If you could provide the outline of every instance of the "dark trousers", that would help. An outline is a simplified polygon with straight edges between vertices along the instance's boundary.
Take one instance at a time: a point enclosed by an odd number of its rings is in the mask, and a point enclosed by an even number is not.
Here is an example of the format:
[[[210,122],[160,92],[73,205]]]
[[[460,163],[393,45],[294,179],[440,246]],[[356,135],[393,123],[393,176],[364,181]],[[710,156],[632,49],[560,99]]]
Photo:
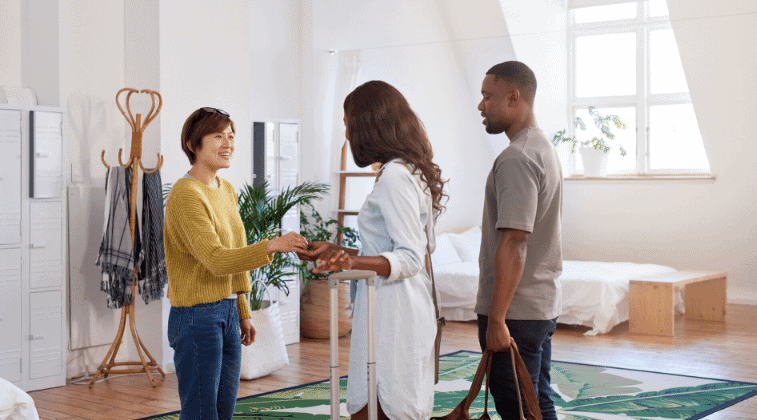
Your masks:
[[[239,318],[237,310],[236,299],[224,299],[217,302],[196,305],[191,307],[171,307],[167,333],[170,345],[174,350],[174,360],[178,383],[178,388],[181,405],[180,420],[198,419],[207,420],[227,420],[233,417],[240,380],[241,356],[241,340]]]
[[[551,337],[556,329],[556,318],[552,320],[506,320],[506,324],[512,337],[517,345],[521,356],[528,370],[538,397],[543,420],[557,420],[554,406],[550,396]],[[497,411],[503,420],[514,419],[520,419],[511,359],[508,352],[498,352],[493,355],[490,382],[490,391],[494,399]],[[488,326],[488,317],[478,314],[478,328],[479,340],[482,351],[486,350],[486,333]],[[528,411],[524,405],[524,415]]]

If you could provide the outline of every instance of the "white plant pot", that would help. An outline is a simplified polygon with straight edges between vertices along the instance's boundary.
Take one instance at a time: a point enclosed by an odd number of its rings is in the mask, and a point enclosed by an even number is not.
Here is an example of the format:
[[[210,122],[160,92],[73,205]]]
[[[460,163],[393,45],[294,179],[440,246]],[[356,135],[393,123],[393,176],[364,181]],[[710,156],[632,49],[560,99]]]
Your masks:
[[[605,177],[607,172],[608,153],[589,147],[580,147],[579,150],[582,159],[584,170],[584,177]]]

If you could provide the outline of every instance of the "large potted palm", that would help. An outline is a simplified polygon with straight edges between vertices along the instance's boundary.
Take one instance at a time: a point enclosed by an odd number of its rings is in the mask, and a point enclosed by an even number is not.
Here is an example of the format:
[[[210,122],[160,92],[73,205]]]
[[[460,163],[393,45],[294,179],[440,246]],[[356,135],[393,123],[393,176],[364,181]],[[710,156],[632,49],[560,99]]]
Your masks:
[[[297,205],[306,205],[312,201],[320,199],[328,192],[329,188],[328,184],[307,182],[292,187],[288,187],[276,195],[272,195],[266,181],[262,184],[254,186],[247,184],[242,187],[238,198],[239,212],[246,231],[248,245],[267,239],[272,239],[280,235],[280,226],[284,215]],[[298,274],[299,259],[292,253],[274,253],[271,263],[250,272],[253,282],[253,289],[249,296],[251,310],[260,309],[263,299],[263,289],[256,280],[260,280],[263,284],[280,289],[288,296],[289,290],[285,280]]]
[[[266,293],[270,285],[289,295],[289,289],[286,282],[287,278],[296,278],[298,258],[292,253],[274,253],[270,263],[250,272],[252,279],[252,290],[249,296],[250,307],[252,311],[252,321],[257,330],[256,339],[253,344],[242,349],[242,362],[240,376],[244,379],[252,379],[270,374],[286,365],[289,361],[286,349],[280,310],[278,302],[274,302],[269,293],[266,300]],[[268,239],[273,239],[281,234],[281,222],[285,215],[297,205],[304,205],[315,199],[319,199],[328,189],[327,185],[307,182],[284,190],[278,194],[271,194],[267,184],[252,186],[248,184],[242,187],[238,199],[239,211],[246,233],[247,244],[252,244]]]

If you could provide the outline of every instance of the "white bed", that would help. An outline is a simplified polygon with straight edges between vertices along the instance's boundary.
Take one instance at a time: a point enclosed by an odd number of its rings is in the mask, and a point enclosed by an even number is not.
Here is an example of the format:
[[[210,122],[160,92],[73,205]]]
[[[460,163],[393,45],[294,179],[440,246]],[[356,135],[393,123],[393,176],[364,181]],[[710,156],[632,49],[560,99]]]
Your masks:
[[[9,420],[39,420],[38,414],[32,398],[25,392],[16,386],[4,379],[0,378],[0,419]]]
[[[561,283],[563,312],[558,319],[558,323],[587,326],[591,329],[585,335],[604,334],[610,332],[613,327],[629,319],[629,280],[643,276],[667,273],[677,271],[671,267],[654,264],[642,264],[625,262],[572,261],[567,259],[563,264],[563,272],[559,279]],[[477,319],[474,310],[478,285],[478,252],[480,245],[480,228],[474,227],[460,232],[447,232],[436,234],[437,250],[432,254],[436,283],[440,296],[441,313],[447,320],[464,321]],[[676,292],[676,312],[683,312],[682,288]]]

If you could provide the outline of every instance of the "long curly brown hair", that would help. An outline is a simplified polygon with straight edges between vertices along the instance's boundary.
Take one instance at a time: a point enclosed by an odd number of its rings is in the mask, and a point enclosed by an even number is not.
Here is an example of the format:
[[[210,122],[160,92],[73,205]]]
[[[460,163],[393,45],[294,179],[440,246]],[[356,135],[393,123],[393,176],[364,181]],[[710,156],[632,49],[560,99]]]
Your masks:
[[[446,208],[441,202],[443,198],[448,197],[443,190],[444,184],[448,181],[442,180],[440,167],[432,161],[433,151],[423,124],[411,108],[404,96],[394,87],[384,81],[369,81],[358,87],[347,96],[344,102],[344,109],[348,139],[355,163],[362,168],[377,162],[384,164],[393,159],[400,158],[415,167],[414,172],[419,170],[421,179],[427,184],[436,218]]]

